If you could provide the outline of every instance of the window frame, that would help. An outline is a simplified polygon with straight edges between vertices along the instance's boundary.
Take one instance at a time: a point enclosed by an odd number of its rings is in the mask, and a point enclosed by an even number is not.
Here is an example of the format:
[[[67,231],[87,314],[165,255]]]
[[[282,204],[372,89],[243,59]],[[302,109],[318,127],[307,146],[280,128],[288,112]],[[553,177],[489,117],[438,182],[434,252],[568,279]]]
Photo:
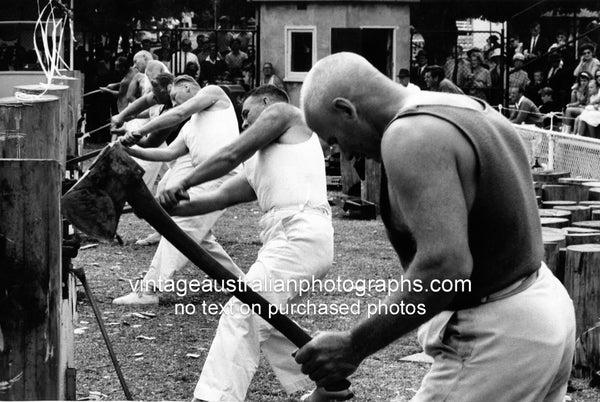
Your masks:
[[[313,25],[304,25],[302,26],[284,26],[285,40],[285,72],[284,81],[295,82],[303,82],[308,72],[309,71],[291,71],[292,61],[292,33],[312,33],[312,51],[311,68],[317,62],[317,27]]]

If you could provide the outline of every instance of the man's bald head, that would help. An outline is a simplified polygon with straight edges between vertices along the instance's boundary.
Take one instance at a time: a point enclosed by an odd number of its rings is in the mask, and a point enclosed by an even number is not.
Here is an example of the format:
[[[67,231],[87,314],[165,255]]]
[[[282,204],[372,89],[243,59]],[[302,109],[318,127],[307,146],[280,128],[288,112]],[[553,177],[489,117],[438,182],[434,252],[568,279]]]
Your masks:
[[[325,57],[315,64],[308,74],[301,89],[300,102],[308,126],[326,141],[337,141],[347,154],[365,154],[371,157],[377,157],[378,148],[374,143],[380,141],[383,129],[387,123],[381,112],[389,107],[389,103],[395,103],[399,90],[394,82],[381,73],[364,58],[354,53],[342,52]],[[367,144],[367,148],[361,148],[361,144]]]
[[[151,53],[145,50],[141,50],[135,54],[133,58],[134,64],[134,65],[138,70],[139,72],[144,73],[147,66],[149,62],[153,60],[153,57]]]
[[[169,71],[165,64],[157,60],[150,60],[147,64],[145,72],[146,76],[151,80],[152,80],[162,73],[169,73]]]

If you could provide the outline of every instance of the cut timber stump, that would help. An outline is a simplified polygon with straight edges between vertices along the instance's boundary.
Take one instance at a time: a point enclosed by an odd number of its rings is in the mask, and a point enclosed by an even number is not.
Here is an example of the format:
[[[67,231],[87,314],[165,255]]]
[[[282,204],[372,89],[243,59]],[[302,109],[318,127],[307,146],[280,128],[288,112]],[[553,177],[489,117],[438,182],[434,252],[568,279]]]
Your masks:
[[[550,171],[536,172],[531,173],[534,181],[549,184],[556,184],[560,178],[570,177],[570,172],[564,171],[560,171],[548,170]]]
[[[557,274],[559,259],[559,254],[560,248],[565,247],[566,244],[565,237],[561,229],[542,227],[542,236],[544,247],[544,260],[549,268],[556,276]]]
[[[53,159],[59,161],[64,168],[61,151],[61,141],[59,127],[59,111],[59,100],[56,96],[44,95],[44,96],[25,102],[13,97],[0,98],[0,136],[0,158],[31,159]]]
[[[582,378],[587,378],[591,377],[592,373],[597,373],[600,369],[600,321],[594,326],[587,329],[583,332],[577,340],[574,361],[573,373],[575,377]]]
[[[570,211],[554,209],[539,209],[538,211],[540,218],[563,218],[567,219],[571,222],[571,215],[572,215]]]
[[[596,230],[600,230],[600,221],[583,221],[574,223],[573,222],[573,226],[578,227]]]
[[[542,208],[552,209],[556,206],[566,206],[577,205],[577,201],[567,201],[557,200],[555,201],[542,201]]]
[[[20,160],[2,159],[0,163],[0,292],[0,328],[3,340],[0,344],[0,394],[0,400],[59,400],[64,398],[59,393],[60,376],[65,376],[59,371],[60,339],[60,312],[62,295],[61,290],[61,227],[60,204],[61,172],[59,162],[52,160]]]
[[[578,177],[566,177],[564,178],[559,178],[558,181],[559,184],[565,184],[578,185],[584,183],[598,181],[598,179],[590,179]]]
[[[576,336],[580,336],[584,331],[595,325],[600,315],[600,244],[585,244],[583,245],[575,245],[567,247],[565,264],[565,279],[564,284],[574,303],[576,319]]]
[[[542,227],[557,228],[561,228],[569,226],[569,219],[564,218],[560,218],[542,217],[540,220]]]
[[[554,209],[559,210],[571,212],[571,222],[587,221],[591,219],[591,209],[589,206],[578,205],[574,206],[555,206]]]
[[[78,155],[76,133],[78,120],[81,114],[82,96],[81,80],[79,78],[65,76],[61,77],[54,77],[52,81],[53,84],[68,86],[68,118],[69,116],[68,125],[67,148],[67,154],[75,156]]]
[[[60,154],[61,156],[59,160],[62,166],[66,166],[67,146],[68,142],[69,122],[68,94],[69,86],[61,85],[31,84],[33,85],[19,85],[15,87],[15,95],[20,94],[26,94],[23,96],[27,96],[27,102],[31,99],[35,99],[35,95],[53,95],[59,98],[59,117],[60,147]]]
[[[600,187],[593,187],[595,188],[590,188],[588,198],[591,201],[600,201]]]
[[[588,199],[589,188],[582,186],[569,185],[549,184],[545,184],[542,188],[542,201],[583,201]]]

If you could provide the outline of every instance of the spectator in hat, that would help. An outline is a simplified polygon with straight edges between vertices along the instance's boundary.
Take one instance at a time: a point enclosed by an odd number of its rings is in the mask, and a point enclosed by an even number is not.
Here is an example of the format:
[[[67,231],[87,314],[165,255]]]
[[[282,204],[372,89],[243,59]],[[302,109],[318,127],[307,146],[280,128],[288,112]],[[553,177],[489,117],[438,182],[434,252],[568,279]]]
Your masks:
[[[502,103],[504,91],[503,88],[503,76],[501,68],[502,68],[502,56],[500,47],[495,49],[489,53],[488,60],[489,71],[490,73],[491,85],[489,103],[492,105],[497,105]]]
[[[410,74],[408,69],[403,68],[399,70],[397,77],[400,84],[408,89],[416,92],[421,90],[420,87],[410,82]]]
[[[579,49],[580,55],[580,61],[573,73],[574,77],[579,77],[580,73],[585,71],[591,76],[593,77],[595,73],[600,67],[600,62],[594,55],[594,45],[588,43],[582,44]]]
[[[460,94],[464,94],[464,92],[451,81],[445,78],[444,69],[440,66],[436,65],[426,66],[424,77],[427,87],[429,91],[438,92],[442,92]]]
[[[412,70],[411,79],[409,80],[422,89],[426,89],[427,87],[424,78],[425,69],[428,65],[428,58],[426,50],[419,50],[415,58],[416,64]]]
[[[509,90],[509,100],[514,107],[509,118],[510,121],[514,124],[539,124],[543,120],[539,110],[535,104],[528,98],[524,94],[523,88],[519,87],[511,87]]]
[[[513,57],[513,68],[509,76],[509,88],[512,87],[524,88],[528,86],[530,82],[530,79],[528,74],[522,67],[524,63],[525,57],[522,53],[516,53]]]

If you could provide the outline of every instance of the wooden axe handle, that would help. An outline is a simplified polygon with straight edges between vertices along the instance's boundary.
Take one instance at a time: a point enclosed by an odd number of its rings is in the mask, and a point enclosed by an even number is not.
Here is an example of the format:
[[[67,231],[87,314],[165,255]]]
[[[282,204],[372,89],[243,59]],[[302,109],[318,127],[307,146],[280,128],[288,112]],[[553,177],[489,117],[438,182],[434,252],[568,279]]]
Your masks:
[[[138,184],[127,188],[127,200],[137,215],[145,220],[192,262],[209,276],[219,281],[237,283],[238,277],[226,269],[205,251],[177,225],[155,199],[143,182],[139,179]],[[285,336],[299,348],[309,342],[312,338],[291,319],[270,307],[270,302],[248,287],[244,289],[237,289],[231,293],[241,301],[254,308],[257,313]],[[340,400],[346,400],[353,397],[348,380],[344,380],[329,389],[331,391],[340,391],[347,390],[346,396]]]

